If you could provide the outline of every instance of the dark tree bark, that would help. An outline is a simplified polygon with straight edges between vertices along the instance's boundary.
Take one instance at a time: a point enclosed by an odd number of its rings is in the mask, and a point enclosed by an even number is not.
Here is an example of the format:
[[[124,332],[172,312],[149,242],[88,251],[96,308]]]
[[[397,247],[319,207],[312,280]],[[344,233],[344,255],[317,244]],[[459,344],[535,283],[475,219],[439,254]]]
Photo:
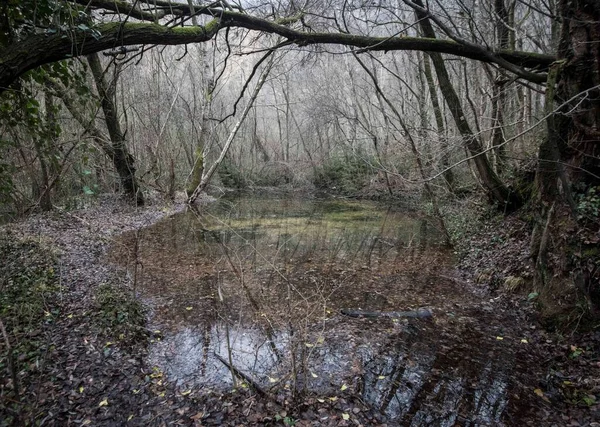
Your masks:
[[[117,108],[115,102],[115,81],[108,83],[105,77],[99,56],[95,53],[88,56],[88,60],[99,96],[107,127],[112,146],[112,160],[115,168],[120,178],[124,191],[132,201],[138,205],[143,205],[144,201],[143,194],[138,184],[135,174],[134,159],[127,149],[125,137],[120,125]]]
[[[558,284],[563,289],[571,283],[585,296],[593,312],[600,313],[600,272],[595,261],[586,257],[587,251],[597,250],[600,225],[597,219],[590,221],[579,217],[574,199],[574,193],[584,194],[590,189],[600,186],[600,86],[600,4],[595,0],[562,0],[560,4],[562,27],[557,61],[549,74],[547,96],[547,103],[551,113],[547,121],[547,137],[540,146],[536,185],[538,200],[539,214],[532,238],[531,252],[536,264],[536,285],[543,290],[551,289]]]
[[[0,50],[0,93],[7,89],[11,84],[27,71],[45,64],[69,58],[90,54],[117,47],[145,44],[174,45],[205,42],[213,38],[221,28],[236,27],[280,35],[286,40],[300,45],[331,44],[351,46],[368,50],[388,51],[397,50],[416,50],[445,53],[485,62],[503,62],[525,68],[534,68],[540,71],[546,71],[555,58],[551,55],[526,52],[507,51],[491,52],[480,46],[467,46],[451,40],[440,40],[425,38],[403,37],[375,37],[338,33],[322,33],[298,31],[278,22],[220,9],[204,8],[197,13],[221,17],[208,22],[205,26],[191,27],[168,27],[153,23],[110,23],[94,25],[93,31],[76,28],[69,29],[67,38],[64,33],[28,35],[25,39],[10,44]],[[528,74],[528,80],[542,84],[546,78],[544,72]],[[168,4],[179,15],[189,13],[189,6]],[[104,8],[119,13],[124,13],[112,2],[103,1]],[[85,2],[94,6],[96,1]],[[149,17],[139,19],[155,20]],[[484,50],[487,54],[481,55]]]
[[[465,145],[473,159],[479,176],[491,199],[497,202],[503,210],[508,211],[514,210],[522,205],[522,201],[517,193],[507,187],[495,172],[483,150],[482,144],[478,137],[473,133],[467,120],[459,98],[452,84],[443,59],[440,53],[430,52],[429,54],[435,69],[440,89],[460,133],[464,139]],[[436,39],[435,32],[427,14],[416,10],[417,17],[424,36],[430,39]],[[415,0],[416,5],[423,7],[421,0]]]
[[[433,108],[437,132],[441,140],[441,148],[443,152],[441,159],[441,164],[444,169],[443,175],[449,192],[453,192],[455,188],[455,180],[454,173],[450,167],[450,161],[448,141],[447,142],[444,120],[440,103],[438,99],[437,92],[430,64],[430,58],[424,54],[423,58],[424,72]]]

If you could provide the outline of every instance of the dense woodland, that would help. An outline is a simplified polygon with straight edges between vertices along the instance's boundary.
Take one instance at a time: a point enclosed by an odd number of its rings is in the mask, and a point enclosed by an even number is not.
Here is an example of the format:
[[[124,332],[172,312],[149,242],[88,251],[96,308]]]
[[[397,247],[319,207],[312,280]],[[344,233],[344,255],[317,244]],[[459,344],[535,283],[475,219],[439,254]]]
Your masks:
[[[526,220],[532,275],[528,290],[541,294],[543,303],[568,305],[593,323],[600,312],[600,3],[595,0],[468,0],[328,1],[324,0],[247,2],[180,0],[6,0],[0,6],[0,215],[6,223],[36,212],[81,208],[106,192],[120,192],[133,205],[143,206],[149,196],[171,201],[183,196],[192,205],[202,193],[221,194],[225,188],[252,190],[275,187],[347,197],[393,200],[414,200],[438,222],[448,245],[460,244],[472,223],[457,232],[454,205],[465,198],[501,216],[518,215]]]

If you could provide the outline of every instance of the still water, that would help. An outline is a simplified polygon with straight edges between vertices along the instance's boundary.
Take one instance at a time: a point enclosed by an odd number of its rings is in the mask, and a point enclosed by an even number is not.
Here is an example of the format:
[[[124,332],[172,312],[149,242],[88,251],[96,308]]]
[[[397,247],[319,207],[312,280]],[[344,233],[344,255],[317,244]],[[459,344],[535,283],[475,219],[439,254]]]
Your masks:
[[[240,198],[223,199],[195,211],[178,214],[143,230],[123,235],[110,254],[113,261],[127,268],[138,291],[153,307],[151,323],[161,336],[150,346],[150,362],[184,388],[194,385],[220,390],[252,384],[272,393],[310,392],[327,397],[353,392],[393,420],[409,425],[453,425],[457,421],[482,425],[499,421],[507,402],[507,371],[511,365],[510,352],[504,352],[478,325],[476,314],[470,309],[473,299],[452,276],[452,254],[441,246],[441,236],[433,222],[403,209],[359,201]],[[434,312],[434,320],[377,318],[358,319],[340,315],[340,309],[358,309],[381,312],[412,310],[426,306]]]

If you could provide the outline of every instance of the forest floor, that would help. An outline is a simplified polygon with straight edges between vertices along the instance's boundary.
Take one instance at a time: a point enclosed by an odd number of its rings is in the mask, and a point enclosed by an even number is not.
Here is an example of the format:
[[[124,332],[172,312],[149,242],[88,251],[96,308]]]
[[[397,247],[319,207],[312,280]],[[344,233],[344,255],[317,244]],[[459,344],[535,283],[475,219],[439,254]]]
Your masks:
[[[106,264],[105,252],[121,233],[146,227],[182,209],[183,205],[166,206],[155,202],[144,208],[132,208],[109,196],[93,207],[73,212],[54,211],[2,227],[6,263],[0,273],[7,274],[23,266],[32,267],[26,277],[43,270],[48,276],[36,286],[43,314],[39,319],[22,309],[15,315],[16,303],[5,304],[0,317],[10,332],[15,325],[9,316],[17,316],[26,325],[15,329],[13,366],[19,390],[17,395],[3,339],[0,382],[0,425],[198,425],[295,425],[299,426],[406,425],[389,420],[350,389],[333,398],[309,395],[294,399],[284,394],[263,395],[248,388],[226,393],[209,392],[196,388],[181,390],[161,372],[146,363],[148,341],[160,339],[160,333],[146,328],[147,308],[130,295],[132,278],[116,266]],[[516,361],[515,377],[510,389],[511,396],[502,425],[537,425],[600,426],[600,331],[580,333],[548,332],[539,322],[533,298],[524,293],[528,269],[526,227],[516,216],[502,223],[491,223],[464,245],[466,254],[452,283],[461,288],[468,300],[462,309],[476,320],[467,326],[492,339],[494,351],[503,343],[506,357]],[[441,346],[469,348],[469,334],[459,335],[453,321],[419,325],[428,336],[439,339]],[[1,292],[9,291],[16,282],[0,276]],[[55,256],[57,261],[46,265],[42,254],[46,252]],[[456,425],[477,424],[458,416]],[[506,281],[509,277],[525,279]]]

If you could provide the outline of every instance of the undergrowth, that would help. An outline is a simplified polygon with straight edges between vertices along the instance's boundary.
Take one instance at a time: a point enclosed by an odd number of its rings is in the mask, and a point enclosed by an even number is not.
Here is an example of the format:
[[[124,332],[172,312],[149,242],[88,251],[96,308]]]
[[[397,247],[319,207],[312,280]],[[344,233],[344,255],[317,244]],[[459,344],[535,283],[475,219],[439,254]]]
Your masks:
[[[0,332],[0,402],[19,402],[18,388],[20,379],[25,377],[29,371],[34,370],[42,363],[47,345],[44,339],[43,329],[53,323],[60,311],[57,301],[59,282],[55,271],[56,257],[50,250],[31,240],[19,240],[9,236],[3,236],[0,241],[0,316],[6,335]],[[5,408],[4,403],[0,403],[0,413],[6,409],[12,414],[11,408]]]
[[[120,286],[106,283],[98,287],[95,297],[96,307],[95,317],[100,326],[109,336],[123,344],[128,344],[132,345],[144,341],[147,336],[145,327],[146,319],[146,313],[143,304],[136,298],[132,294],[130,290],[124,289]]]
[[[313,183],[317,189],[323,190],[332,193],[349,196],[357,194],[368,182],[370,177],[375,174],[375,170],[368,161],[362,156],[357,155],[355,156],[339,156],[330,158],[317,168],[313,177]]]

